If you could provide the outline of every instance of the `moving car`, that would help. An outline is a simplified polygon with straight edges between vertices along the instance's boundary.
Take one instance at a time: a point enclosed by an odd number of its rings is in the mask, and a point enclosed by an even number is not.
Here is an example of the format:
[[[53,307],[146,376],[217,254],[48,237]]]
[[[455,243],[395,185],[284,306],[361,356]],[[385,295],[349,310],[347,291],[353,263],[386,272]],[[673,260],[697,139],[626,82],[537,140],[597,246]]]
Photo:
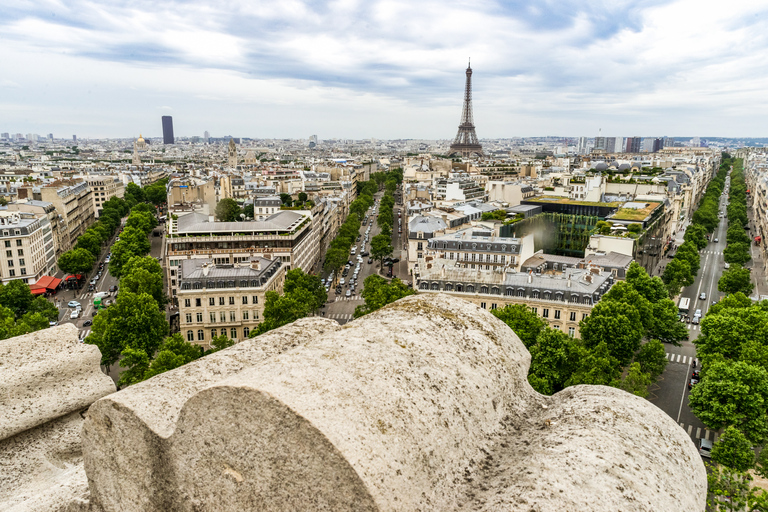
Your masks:
[[[718,238],[714,238],[714,242],[717,243],[719,242],[719,239]]]
[[[82,305],[78,302],[73,300],[74,301],[70,301],[67,305],[71,308],[80,308],[81,306]]]
[[[83,323],[83,327],[91,326],[92,325],[92,321],[91,320],[87,320]]]
[[[351,295],[351,291],[349,290],[347,290],[345,295],[346,297],[350,297]]]
[[[701,293],[699,297],[700,300],[706,300],[706,294],[705,292],[701,292]]]
[[[78,318],[80,314],[80,310],[78,309],[74,309],[70,314],[70,319],[74,319]]]

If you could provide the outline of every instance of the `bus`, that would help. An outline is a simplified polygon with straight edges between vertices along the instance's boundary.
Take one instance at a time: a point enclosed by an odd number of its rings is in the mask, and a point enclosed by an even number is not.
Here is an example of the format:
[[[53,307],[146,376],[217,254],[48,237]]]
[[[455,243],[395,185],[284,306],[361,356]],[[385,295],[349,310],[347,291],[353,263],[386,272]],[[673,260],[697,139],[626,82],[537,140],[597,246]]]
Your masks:
[[[683,315],[687,315],[689,314],[690,306],[690,299],[686,297],[682,297],[680,300],[679,307],[679,313]]]

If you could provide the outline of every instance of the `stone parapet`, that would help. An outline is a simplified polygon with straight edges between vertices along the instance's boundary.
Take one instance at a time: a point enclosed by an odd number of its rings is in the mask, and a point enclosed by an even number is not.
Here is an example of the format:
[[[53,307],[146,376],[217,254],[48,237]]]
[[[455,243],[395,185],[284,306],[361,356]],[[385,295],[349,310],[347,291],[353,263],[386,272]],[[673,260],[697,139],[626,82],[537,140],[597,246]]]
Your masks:
[[[358,511],[547,510],[704,510],[706,475],[694,444],[677,424],[649,402],[612,388],[579,385],[547,398],[535,392],[526,381],[531,357],[513,332],[490,313],[452,296],[430,295],[408,297],[342,327],[327,319],[304,319],[98,400],[89,410],[82,435],[92,511],[211,510],[353,510]]]
[[[80,343],[74,325],[67,324],[0,341],[0,510],[29,511],[61,510],[77,504],[87,504],[88,490],[83,464],[80,437],[84,412],[94,401],[115,391],[115,386],[111,378],[102,372],[99,365],[101,356],[97,347]]]

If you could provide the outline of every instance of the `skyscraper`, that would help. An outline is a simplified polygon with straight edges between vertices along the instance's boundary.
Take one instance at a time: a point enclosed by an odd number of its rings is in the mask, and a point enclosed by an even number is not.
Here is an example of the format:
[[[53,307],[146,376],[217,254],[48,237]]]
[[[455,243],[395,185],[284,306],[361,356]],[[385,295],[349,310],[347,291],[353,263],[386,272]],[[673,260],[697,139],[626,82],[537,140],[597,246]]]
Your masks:
[[[635,137],[628,137],[626,140],[626,153],[639,153],[642,141],[642,137],[637,136]]]
[[[172,116],[162,116],[162,123],[164,144],[174,144],[174,140],[173,125]]]
[[[205,130],[203,140],[205,143],[209,143],[210,141],[210,134],[207,130],[206,132]]]
[[[606,137],[605,140],[605,149],[607,153],[612,153],[617,152],[616,145],[617,141],[617,137]]]

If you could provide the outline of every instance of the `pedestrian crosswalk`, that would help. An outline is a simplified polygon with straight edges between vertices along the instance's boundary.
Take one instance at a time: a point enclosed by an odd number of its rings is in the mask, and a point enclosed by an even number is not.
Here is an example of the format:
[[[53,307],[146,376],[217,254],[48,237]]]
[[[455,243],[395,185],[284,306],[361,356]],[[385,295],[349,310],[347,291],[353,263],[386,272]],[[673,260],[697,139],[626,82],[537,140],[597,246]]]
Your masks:
[[[79,339],[82,340],[83,340],[90,334],[91,330],[92,329],[88,329],[80,331]]]
[[[347,314],[340,313],[336,314],[330,314],[326,315],[328,319],[329,318],[339,320],[344,320],[348,321],[352,319],[354,315],[352,314]]]
[[[720,255],[724,254],[723,253],[723,251],[701,251],[701,254]]]
[[[697,330],[699,329],[699,325],[695,324],[687,324],[687,328],[690,330]]]
[[[694,427],[694,425],[687,425],[680,421],[680,425],[694,441],[698,439],[702,439],[709,440],[713,442],[718,441],[719,437],[719,433],[715,431],[710,430],[706,428],[698,427]]]
[[[351,295],[350,297],[340,296],[335,297],[335,298],[334,302],[345,301],[356,300],[360,300],[360,297],[356,295]]]
[[[666,357],[669,362],[671,362],[690,365],[695,359],[698,365],[698,361],[695,357],[691,356],[687,356],[679,354],[666,353]]]

